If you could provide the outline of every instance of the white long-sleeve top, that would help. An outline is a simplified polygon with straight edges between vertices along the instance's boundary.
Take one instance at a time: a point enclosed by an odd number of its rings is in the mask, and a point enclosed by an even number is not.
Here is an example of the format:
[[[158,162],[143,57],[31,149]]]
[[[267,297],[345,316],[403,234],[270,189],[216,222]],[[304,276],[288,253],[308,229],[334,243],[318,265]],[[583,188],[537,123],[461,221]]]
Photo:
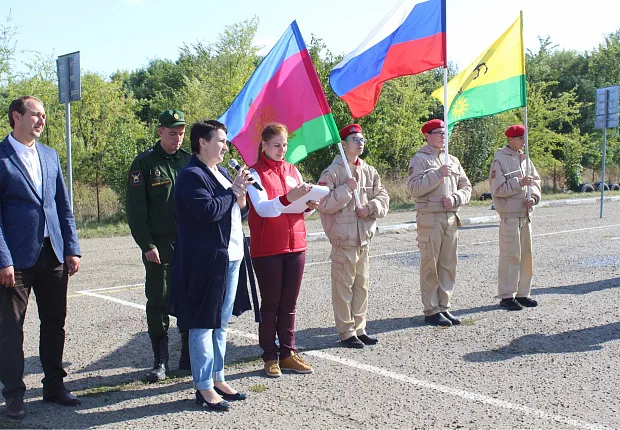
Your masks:
[[[262,191],[260,191],[251,185],[247,186],[247,192],[254,208],[259,216],[266,218],[279,217],[286,206],[280,201],[280,195],[270,200],[264,187]],[[262,186],[262,182],[259,173],[254,169],[249,169],[258,184]],[[297,168],[295,168],[299,180],[301,181],[302,177]],[[304,217],[308,216],[315,211],[310,211],[308,212],[304,212]]]

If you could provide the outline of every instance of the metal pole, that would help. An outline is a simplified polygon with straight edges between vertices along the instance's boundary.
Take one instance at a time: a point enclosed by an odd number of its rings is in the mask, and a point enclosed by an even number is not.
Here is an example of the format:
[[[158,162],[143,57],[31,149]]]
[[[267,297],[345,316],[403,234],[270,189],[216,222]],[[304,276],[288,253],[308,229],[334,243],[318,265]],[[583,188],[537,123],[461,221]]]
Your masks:
[[[444,138],[444,143],[445,157],[444,164],[448,165],[449,161],[449,135],[448,116],[449,112],[448,105],[448,69],[446,64],[444,68],[444,74],[443,78],[444,82],[444,122],[446,126]],[[450,197],[449,192],[449,177],[444,177],[445,195],[446,197]]]
[[[602,167],[601,190],[601,195],[600,214],[600,218],[604,217],[603,216],[604,202],[605,173],[606,153],[606,148],[607,126],[607,118],[605,122],[605,127],[603,130],[603,146]]]
[[[348,178],[352,178],[352,176],[348,163],[348,161],[341,142],[338,142],[338,145],[340,152],[345,168]],[[353,189],[354,195],[354,196],[357,208],[361,209],[362,207],[359,197],[357,189],[355,189],[354,191]]]
[[[603,139],[602,162],[602,166],[601,191],[600,217],[601,218],[603,217],[604,203],[605,171],[606,155],[606,142],[608,122],[609,106],[609,91],[607,88],[605,91],[605,122],[603,132]]]
[[[526,176],[530,176],[530,172],[531,168],[530,166],[529,147],[528,131],[527,122],[527,106],[524,106],[523,110],[524,114],[524,119],[525,135],[524,133],[525,141],[526,166]],[[527,200],[531,199],[531,185],[527,185]]]
[[[65,103],[66,109],[66,129],[67,161],[67,180],[68,196],[72,213],[73,211],[73,195],[72,172],[72,161],[71,140],[70,103]]]

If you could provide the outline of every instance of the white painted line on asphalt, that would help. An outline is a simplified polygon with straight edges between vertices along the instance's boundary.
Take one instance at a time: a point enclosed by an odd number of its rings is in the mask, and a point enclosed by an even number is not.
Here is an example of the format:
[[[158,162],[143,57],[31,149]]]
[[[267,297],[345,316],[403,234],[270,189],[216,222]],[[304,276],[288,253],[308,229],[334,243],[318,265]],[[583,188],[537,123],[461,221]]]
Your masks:
[[[144,283],[138,283],[140,284],[121,285],[123,286],[111,287],[101,288],[79,291],[79,293],[92,292],[98,292],[112,290],[129,288],[133,287],[144,286]]]
[[[599,226],[579,229],[559,231],[532,235],[533,238],[559,234],[564,234],[568,233],[599,229],[615,227],[619,227],[620,224],[614,224],[616,225]],[[410,250],[408,251],[404,251],[396,252],[374,255],[370,255],[370,258],[392,256],[396,255],[409,254],[419,252],[418,250]],[[497,243],[498,241],[496,238],[495,240],[491,240],[466,244],[459,244],[459,248],[477,245],[480,245],[493,243]],[[307,263],[306,266],[322,265],[331,263],[331,260],[317,262]],[[620,238],[612,238],[611,240],[620,239]]]
[[[375,366],[330,354],[321,351],[305,350],[304,354],[312,356],[385,377],[414,385],[420,387],[463,398],[470,401],[484,403],[502,409],[519,412],[542,419],[551,420],[563,424],[591,430],[607,429],[607,427],[556,414],[551,414],[544,411],[498,399],[484,395],[430,382],[394,372]],[[145,310],[145,306],[113,297],[98,294],[85,290],[80,293],[138,309]],[[258,342],[258,335],[244,332],[233,329],[228,329],[228,333]]]
[[[531,416],[546,420],[552,420],[559,423],[585,429],[605,429],[606,427],[572,418],[560,415],[551,414],[544,411],[502,400],[492,397],[419,379],[406,375],[401,374],[368,364],[337,356],[320,351],[304,351],[305,354],[331,361],[350,367],[365,371],[420,387],[463,398],[464,399],[489,405],[502,409],[519,412]]]
[[[98,298],[110,301],[119,304],[126,306],[132,307],[143,310],[146,310],[146,306],[127,301],[111,296],[109,296],[93,293],[87,290],[79,291],[79,293],[92,297]]]
[[[564,234],[568,233],[584,231],[601,229],[606,228],[616,227],[620,227],[620,224],[616,224],[614,225],[610,225],[593,227],[577,229],[569,230],[558,231],[556,232],[544,233],[531,236],[534,237],[539,237],[552,235],[559,234]]]

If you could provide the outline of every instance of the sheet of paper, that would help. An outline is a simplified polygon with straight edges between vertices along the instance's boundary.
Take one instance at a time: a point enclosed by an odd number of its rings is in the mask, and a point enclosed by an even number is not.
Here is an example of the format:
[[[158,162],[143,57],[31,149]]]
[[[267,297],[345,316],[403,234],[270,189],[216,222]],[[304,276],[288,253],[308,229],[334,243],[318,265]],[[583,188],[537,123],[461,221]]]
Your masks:
[[[329,188],[325,186],[319,185],[312,185],[312,189],[308,194],[301,198],[291,203],[291,204],[284,208],[283,213],[300,213],[305,211],[308,207],[305,203],[310,200],[315,201],[319,200],[329,193]]]

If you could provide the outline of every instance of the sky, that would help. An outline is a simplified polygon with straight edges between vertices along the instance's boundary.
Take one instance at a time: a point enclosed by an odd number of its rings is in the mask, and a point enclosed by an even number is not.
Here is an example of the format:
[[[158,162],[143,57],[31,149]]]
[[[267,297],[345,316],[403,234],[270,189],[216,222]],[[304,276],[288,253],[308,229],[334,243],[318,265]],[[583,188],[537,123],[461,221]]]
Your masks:
[[[260,22],[255,44],[263,46],[263,53],[267,53],[295,18],[305,39],[308,44],[312,34],[321,39],[333,54],[345,54],[355,49],[392,8],[398,0],[185,0],[181,1],[169,0],[36,0],[9,3],[3,0],[0,6],[0,20],[5,24],[8,17],[18,33],[15,37],[18,67],[24,70],[23,64],[34,57],[35,52],[51,57],[79,51],[82,71],[97,72],[107,77],[118,70],[134,70],[145,67],[151,59],[177,60],[181,46],[198,42],[211,43],[230,25],[258,16]],[[565,0],[447,0],[447,40],[448,58],[461,69],[469,64],[512,24],[522,10],[524,14],[524,40],[526,49],[538,51],[538,36],[547,37],[561,49],[581,51],[591,50],[604,41],[604,36],[620,28],[620,2],[609,0],[590,0],[586,2],[574,2],[572,6]]]

